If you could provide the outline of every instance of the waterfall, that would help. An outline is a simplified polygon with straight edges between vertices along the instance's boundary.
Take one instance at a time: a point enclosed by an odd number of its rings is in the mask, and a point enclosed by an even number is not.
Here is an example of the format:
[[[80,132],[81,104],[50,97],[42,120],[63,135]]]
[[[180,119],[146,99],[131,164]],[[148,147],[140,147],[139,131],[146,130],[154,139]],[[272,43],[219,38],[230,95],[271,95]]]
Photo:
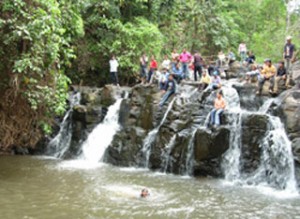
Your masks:
[[[223,170],[225,177],[226,180],[236,180],[240,178],[240,164],[241,148],[242,122],[242,112],[239,113],[231,115],[232,124],[230,128],[230,147],[226,153],[224,155],[222,165]]]
[[[81,99],[81,95],[79,91],[76,93],[71,95],[69,100],[70,102],[70,108],[65,115],[61,124],[60,123],[60,128],[58,133],[49,143],[47,147],[49,151],[45,154],[52,155],[58,158],[62,158],[69,148],[70,146],[72,135],[72,119],[71,119],[74,106],[79,104]]]
[[[118,122],[119,118],[119,112],[121,104],[123,99],[119,98],[115,103],[108,108],[108,111],[106,116],[103,122],[96,126],[94,129],[89,135],[86,141],[84,142],[82,147],[84,159],[91,162],[96,163],[98,162],[102,159],[106,149],[112,141],[114,136],[120,128],[120,126]]]
[[[227,108],[229,112],[230,128],[231,132],[230,137],[230,147],[223,157],[222,166],[226,181],[237,181],[242,184],[266,185],[275,188],[292,192],[297,192],[297,187],[294,172],[294,164],[291,143],[288,138],[283,125],[279,117],[272,116],[267,113],[274,100],[273,98],[267,100],[257,112],[241,111],[238,97],[232,89],[224,87],[223,91],[227,104],[230,100],[229,108]],[[267,131],[263,140],[260,146],[262,149],[261,160],[259,168],[250,176],[245,176],[240,171],[242,124],[242,114],[256,114],[267,115],[270,127]]]
[[[176,99],[176,96],[169,104],[167,109],[163,117],[163,118],[160,123],[156,128],[149,132],[147,136],[144,140],[143,142],[143,146],[142,150],[143,156],[145,159],[143,165],[148,168],[149,166],[149,162],[152,146],[156,138],[158,132],[161,126],[162,126],[166,119],[168,115],[168,114],[172,108],[173,105]]]
[[[277,188],[291,192],[297,192],[297,184],[295,178],[294,163],[292,151],[291,147],[291,143],[287,136],[283,125],[279,118],[274,116],[268,116],[269,120],[271,126],[266,135],[261,145],[263,151],[261,157],[262,162],[259,168],[255,173],[253,177],[248,178],[247,181],[252,183],[265,185],[266,184],[271,186]]]
[[[194,164],[194,141],[197,130],[197,129],[198,128],[194,129],[191,135],[191,138],[190,138],[187,150],[186,162],[185,167],[185,173],[183,174],[187,175],[192,176],[193,172]]]
[[[171,139],[170,141],[165,148],[166,151],[163,153],[162,158],[162,170],[165,174],[167,172],[168,168],[171,164],[170,163],[171,157],[171,153],[175,145],[176,139],[176,134],[174,134]]]

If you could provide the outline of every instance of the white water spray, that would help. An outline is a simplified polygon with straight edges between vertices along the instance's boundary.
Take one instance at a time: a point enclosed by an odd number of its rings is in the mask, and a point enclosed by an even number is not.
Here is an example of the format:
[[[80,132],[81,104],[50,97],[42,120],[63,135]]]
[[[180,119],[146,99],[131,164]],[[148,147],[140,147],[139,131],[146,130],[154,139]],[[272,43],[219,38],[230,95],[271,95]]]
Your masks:
[[[95,163],[99,162],[102,159],[106,149],[112,141],[114,136],[120,128],[120,126],[118,122],[119,118],[119,112],[121,104],[121,103],[123,99],[119,98],[113,105],[108,108],[108,111],[106,116],[103,122],[96,126],[96,127],[90,134],[87,139],[82,146],[84,159],[90,162]]]
[[[47,147],[49,152],[48,153],[58,158],[62,158],[67,151],[69,149],[72,137],[72,124],[71,117],[73,110],[74,106],[79,104],[81,99],[81,95],[79,91],[77,93],[71,96],[70,99],[70,108],[65,115],[61,124],[60,125],[60,129],[58,133],[49,143]]]

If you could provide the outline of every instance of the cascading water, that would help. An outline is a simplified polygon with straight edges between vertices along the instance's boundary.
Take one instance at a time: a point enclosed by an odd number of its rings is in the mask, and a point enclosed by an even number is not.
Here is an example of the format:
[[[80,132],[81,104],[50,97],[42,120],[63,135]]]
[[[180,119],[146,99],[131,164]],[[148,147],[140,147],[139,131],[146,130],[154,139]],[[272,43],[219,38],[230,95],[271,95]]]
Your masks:
[[[124,99],[120,98],[113,104],[113,105],[108,108],[108,111],[106,116],[103,122],[98,125],[94,129],[89,135],[87,139],[82,146],[83,154],[84,159],[90,162],[95,163],[99,162],[102,159],[106,149],[109,145],[113,139],[114,136],[120,128],[120,126],[118,122],[119,118],[119,112],[122,100]]]
[[[197,128],[195,128],[192,133],[189,142],[187,152],[185,168],[185,173],[183,174],[187,175],[192,176],[193,172],[194,162],[194,141],[197,130]]]
[[[223,90],[225,99],[231,103],[228,109],[229,113],[229,118],[231,125],[230,147],[224,156],[222,165],[225,177],[226,180],[235,182],[236,181],[243,184],[265,185],[279,189],[283,189],[292,192],[297,192],[297,188],[294,173],[294,164],[290,141],[287,136],[283,125],[279,118],[274,116],[268,115],[267,113],[274,99],[268,99],[259,110],[258,112],[241,111],[239,102],[238,95],[227,95],[234,93],[231,87],[230,89],[224,87]],[[263,141],[260,146],[262,150],[260,166],[251,176],[247,175],[248,176],[243,175],[240,171],[241,147],[242,125],[242,114],[258,114],[267,115],[270,126],[270,130],[267,130]]]
[[[162,126],[166,119],[168,115],[168,114],[172,108],[173,105],[176,99],[176,96],[169,104],[167,109],[163,117],[163,118],[160,123],[156,128],[149,132],[149,133],[143,142],[143,146],[142,150],[143,156],[145,159],[143,165],[143,166],[148,168],[149,166],[149,162],[151,151],[152,146],[154,142],[158,132],[161,126]]]
[[[70,108],[65,115],[61,124],[60,125],[60,129],[58,133],[49,143],[47,147],[49,151],[45,154],[51,155],[58,158],[62,158],[70,146],[72,135],[72,119],[71,119],[74,106],[79,104],[81,99],[81,96],[80,91],[76,93],[71,95],[70,98]]]
[[[240,175],[240,166],[241,144],[241,133],[242,111],[240,107],[240,101],[239,96],[237,92],[234,88],[230,87],[225,87],[221,90],[223,90],[224,98],[226,99],[227,107],[230,123],[230,147],[223,157],[223,161],[222,165],[224,174],[225,175],[225,179],[230,180],[234,180],[239,179]]]
[[[288,138],[282,123],[278,117],[272,116],[268,116],[270,125],[271,126],[266,135],[261,145],[263,151],[261,157],[262,162],[260,166],[253,176],[247,179],[247,181],[256,184],[265,185],[269,185],[275,188],[277,188],[291,192],[297,192],[297,184],[295,179],[294,164],[292,152],[291,147],[291,143]]]
[[[165,148],[165,152],[162,155],[162,170],[165,174],[167,172],[169,165],[170,167],[171,153],[175,145],[176,139],[176,134],[174,134],[171,139],[170,141]]]

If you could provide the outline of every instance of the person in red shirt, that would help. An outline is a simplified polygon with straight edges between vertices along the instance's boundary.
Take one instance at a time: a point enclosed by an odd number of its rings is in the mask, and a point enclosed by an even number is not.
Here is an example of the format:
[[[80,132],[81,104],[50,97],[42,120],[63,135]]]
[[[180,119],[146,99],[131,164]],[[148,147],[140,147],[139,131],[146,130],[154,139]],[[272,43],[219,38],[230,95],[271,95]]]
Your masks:
[[[152,77],[155,72],[157,69],[158,65],[156,60],[155,59],[154,55],[151,56],[150,69],[148,73],[147,82],[150,83],[152,82]]]

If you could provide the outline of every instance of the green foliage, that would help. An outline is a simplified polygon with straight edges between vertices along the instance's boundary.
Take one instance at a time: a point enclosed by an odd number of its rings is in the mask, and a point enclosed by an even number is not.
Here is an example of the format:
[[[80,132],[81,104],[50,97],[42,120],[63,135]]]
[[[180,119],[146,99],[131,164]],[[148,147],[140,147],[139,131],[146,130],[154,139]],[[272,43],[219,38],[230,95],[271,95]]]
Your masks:
[[[80,14],[79,1],[35,0],[28,1],[16,0],[3,0],[0,4],[0,42],[2,50],[0,54],[0,58],[1,62],[0,66],[2,78],[7,78],[6,82],[1,84],[0,91],[4,92],[8,89],[13,88],[16,94],[26,99],[37,115],[41,115],[40,120],[46,120],[54,115],[60,115],[66,110],[66,102],[69,80],[64,74],[65,67],[71,65],[71,61],[76,57],[72,43],[75,38],[84,35],[83,26],[83,21]]]

